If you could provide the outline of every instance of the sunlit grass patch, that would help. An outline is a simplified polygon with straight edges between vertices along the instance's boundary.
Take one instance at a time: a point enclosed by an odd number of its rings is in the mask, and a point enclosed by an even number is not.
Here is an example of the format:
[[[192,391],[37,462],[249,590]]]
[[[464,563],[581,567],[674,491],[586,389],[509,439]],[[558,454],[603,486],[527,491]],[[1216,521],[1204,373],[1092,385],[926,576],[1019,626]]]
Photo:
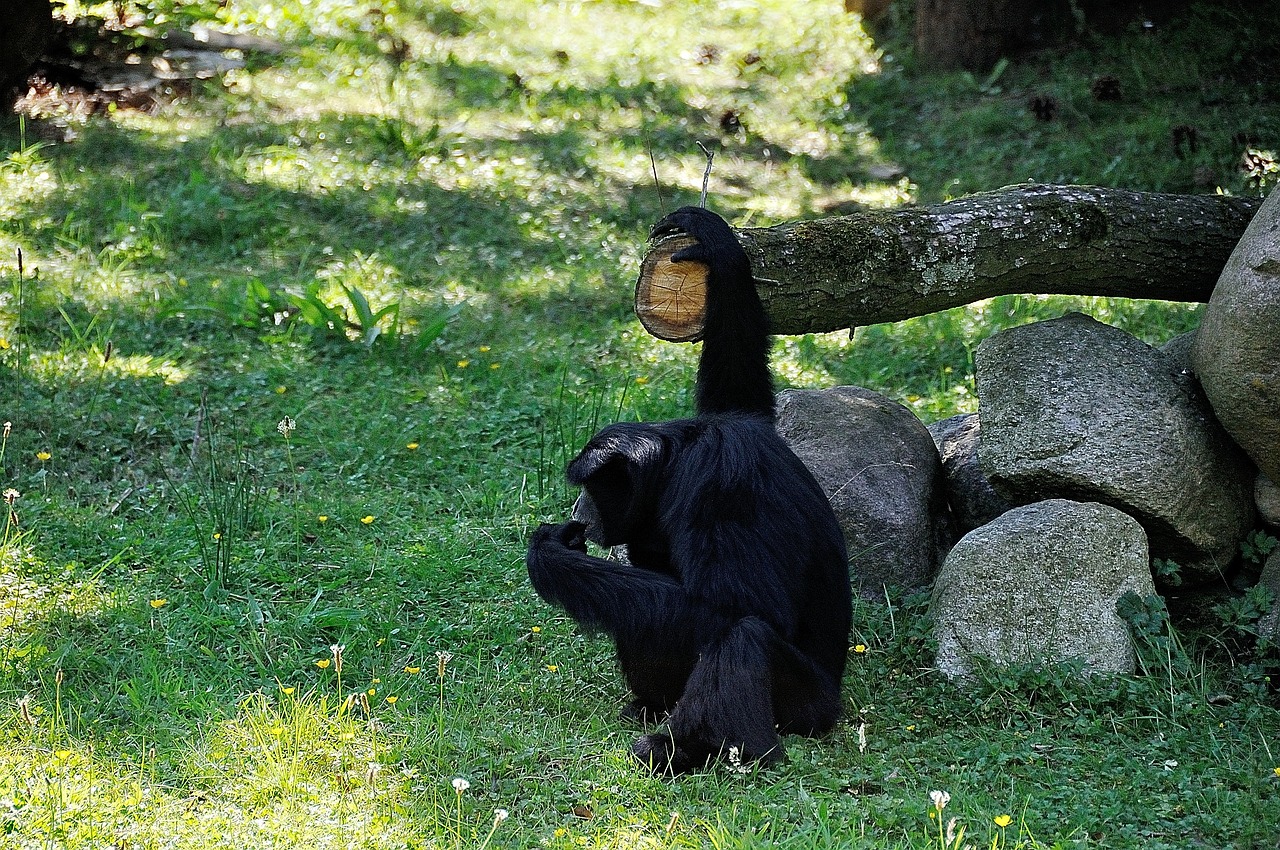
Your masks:
[[[0,674],[11,676],[19,670],[31,670],[43,666],[43,658],[56,649],[47,639],[45,629],[51,619],[92,617],[112,609],[118,602],[113,591],[99,576],[82,574],[75,564],[64,570],[51,569],[40,560],[21,534],[11,534],[0,548]],[[0,511],[19,511],[28,516],[19,496],[12,505],[0,505]]]

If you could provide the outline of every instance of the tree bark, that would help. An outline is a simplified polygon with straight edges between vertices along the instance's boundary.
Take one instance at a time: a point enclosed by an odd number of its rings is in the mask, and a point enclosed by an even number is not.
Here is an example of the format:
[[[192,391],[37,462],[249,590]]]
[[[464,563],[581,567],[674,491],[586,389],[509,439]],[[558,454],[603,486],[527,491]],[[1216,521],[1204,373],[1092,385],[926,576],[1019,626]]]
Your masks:
[[[792,334],[827,331],[900,320],[963,305],[994,296],[1019,293],[1105,296],[1206,302],[1231,251],[1262,201],[1256,199],[1211,195],[1172,195],[1078,186],[1024,185],[926,207],[910,207],[736,231],[752,263],[775,334]]]
[[[11,0],[4,4],[8,10],[1,13],[6,20],[0,25],[0,104],[11,105],[13,101],[10,87],[20,82],[25,72],[40,56],[53,37],[55,29],[51,0]]]
[[[915,11],[915,48],[922,62],[937,69],[982,72],[989,70],[1002,58],[1061,41],[1070,33],[1073,20],[1071,6],[1066,0],[928,0],[918,0]]]

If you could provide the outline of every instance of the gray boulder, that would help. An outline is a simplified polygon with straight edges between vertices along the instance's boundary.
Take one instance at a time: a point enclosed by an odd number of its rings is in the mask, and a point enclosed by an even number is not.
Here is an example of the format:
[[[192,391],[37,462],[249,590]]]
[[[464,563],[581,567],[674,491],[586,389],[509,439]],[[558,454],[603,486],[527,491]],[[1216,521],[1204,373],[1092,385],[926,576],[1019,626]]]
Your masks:
[[[1119,330],[1077,313],[1057,319],[1016,328],[984,340],[975,355],[982,433],[978,458],[994,488],[1016,505],[1055,497],[1109,504],[1136,518],[1148,533],[1152,556],[1177,562],[1191,579],[1208,579],[1227,567],[1254,521],[1252,465],[1216,422],[1192,376],[1166,355]]]
[[[1276,484],[1264,473],[1259,473],[1255,482],[1254,491],[1254,500],[1261,520],[1272,529],[1280,529],[1280,487]]]
[[[1280,192],[1273,192],[1262,205],[1229,258],[1215,288],[1198,331],[1192,354],[1195,370],[1219,420],[1251,458],[1274,481],[1280,481]]]
[[[1185,380],[1194,380],[1194,369],[1192,353],[1196,336],[1195,330],[1171,338],[1160,347],[1160,351],[1166,356],[1171,370]]]
[[[927,429],[908,408],[874,392],[856,387],[840,387],[824,390],[788,390],[778,395],[777,429],[821,485],[831,501],[845,535],[849,553],[851,578],[857,591],[871,598],[883,598],[887,588],[912,591],[927,587],[955,536],[946,502],[938,453]]]
[[[1268,590],[1270,595],[1271,606],[1258,622],[1258,633],[1260,637],[1276,645],[1280,645],[1280,550],[1275,550],[1268,558],[1264,565],[1258,584]]]
[[[950,678],[968,678],[979,658],[1000,665],[1045,665],[1079,659],[1086,672],[1132,673],[1136,665],[1129,629],[1115,611],[1116,603],[1129,590],[1143,597],[1155,593],[1150,573],[1146,537],[1139,523],[1118,510],[1101,504],[1053,500],[1014,508],[985,526],[964,536],[952,549],[935,582],[931,605],[938,645],[937,667]]]
[[[980,436],[979,418],[977,414],[962,414],[930,424],[928,429],[938,449],[942,464],[947,497],[960,534],[966,533],[989,522],[1009,509],[1009,503],[994,490],[980,466],[977,453]]]

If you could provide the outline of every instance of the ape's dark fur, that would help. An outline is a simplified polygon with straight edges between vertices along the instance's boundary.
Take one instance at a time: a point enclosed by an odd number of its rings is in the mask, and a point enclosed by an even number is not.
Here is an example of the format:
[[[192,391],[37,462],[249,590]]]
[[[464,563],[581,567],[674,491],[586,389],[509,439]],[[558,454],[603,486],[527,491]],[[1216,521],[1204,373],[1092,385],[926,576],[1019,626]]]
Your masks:
[[[851,599],[843,537],[829,503],[812,476],[774,431],[767,320],[753,284],[749,261],[725,221],[705,210],[688,206],[663,219],[654,230],[655,236],[684,231],[699,242],[672,258],[705,263],[710,269],[703,348],[697,382],[697,417],[666,423],[620,423],[602,429],[568,466],[568,480],[584,490],[570,523],[540,526],[531,539],[527,561],[531,581],[542,598],[565,609],[581,626],[607,633],[615,640],[620,665],[635,698],[625,713],[650,720],[668,713],[668,731],[643,736],[633,744],[634,755],[657,771],[689,771],[736,747],[742,759],[772,761],[782,756],[778,733],[824,734],[836,721],[850,625]],[[627,544],[630,565],[587,555],[587,538],[603,546]]]

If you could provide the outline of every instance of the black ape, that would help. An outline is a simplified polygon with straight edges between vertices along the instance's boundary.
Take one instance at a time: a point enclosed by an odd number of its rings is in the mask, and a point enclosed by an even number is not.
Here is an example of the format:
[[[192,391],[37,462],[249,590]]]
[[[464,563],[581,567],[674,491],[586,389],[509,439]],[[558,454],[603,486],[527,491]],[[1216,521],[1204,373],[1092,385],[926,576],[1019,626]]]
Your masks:
[[[583,488],[571,522],[541,526],[531,538],[527,561],[530,580],[541,597],[567,611],[582,627],[605,632],[615,640],[620,665],[635,698],[624,713],[648,719],[668,714],[668,731],[639,737],[631,751],[656,771],[688,772],[736,747],[742,760],[774,761],[783,754],[777,731],[813,736],[827,732],[836,720],[850,627],[851,597],[844,540],[829,503],[812,476],[775,431],[767,320],[754,286],[749,261],[725,221],[702,208],[686,207],[661,220],[653,235],[684,232],[699,243],[672,256],[675,261],[698,261],[709,266],[704,340],[697,380],[697,417],[661,423],[620,423],[602,429],[567,467],[568,481]],[[585,539],[607,547],[626,543],[630,565],[587,555]]]

